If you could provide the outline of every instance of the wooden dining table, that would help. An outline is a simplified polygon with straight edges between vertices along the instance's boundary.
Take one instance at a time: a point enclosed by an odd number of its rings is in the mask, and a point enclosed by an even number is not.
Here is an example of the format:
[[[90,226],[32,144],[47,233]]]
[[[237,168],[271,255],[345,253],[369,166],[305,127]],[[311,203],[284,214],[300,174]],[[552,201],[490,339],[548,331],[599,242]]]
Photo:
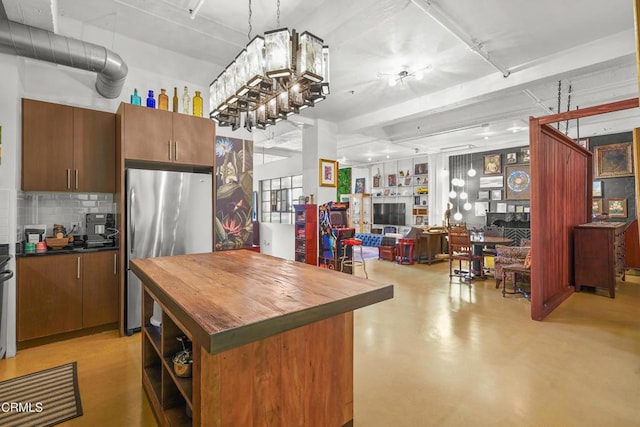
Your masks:
[[[483,236],[483,239],[473,238],[471,239],[473,255],[475,256],[479,256],[483,254],[483,250],[485,246],[494,247],[499,244],[502,245],[511,245],[514,240],[506,237],[496,236]],[[480,261],[473,260],[473,266],[472,271],[474,275],[480,275]]]

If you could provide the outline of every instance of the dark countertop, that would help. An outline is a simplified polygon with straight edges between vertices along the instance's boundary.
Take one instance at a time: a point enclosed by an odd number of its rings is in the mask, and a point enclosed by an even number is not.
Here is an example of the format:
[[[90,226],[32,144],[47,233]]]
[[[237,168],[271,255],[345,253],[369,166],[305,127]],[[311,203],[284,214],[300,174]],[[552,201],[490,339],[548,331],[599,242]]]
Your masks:
[[[110,246],[90,248],[78,247],[67,246],[66,248],[58,249],[49,249],[45,252],[36,252],[28,253],[24,252],[20,253],[16,253],[16,257],[23,257],[44,256],[66,254],[71,254],[86,253],[102,251],[111,251],[118,250],[118,246]]]

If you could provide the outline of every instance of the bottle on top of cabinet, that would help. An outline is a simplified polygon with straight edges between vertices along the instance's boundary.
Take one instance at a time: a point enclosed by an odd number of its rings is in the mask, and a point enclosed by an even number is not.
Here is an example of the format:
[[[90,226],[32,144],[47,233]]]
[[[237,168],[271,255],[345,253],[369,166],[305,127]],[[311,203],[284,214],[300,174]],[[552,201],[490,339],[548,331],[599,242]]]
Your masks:
[[[173,103],[172,108],[173,112],[177,112],[179,111],[178,106],[178,100],[177,91],[177,87],[174,87],[174,92],[172,101]]]
[[[203,115],[203,100],[200,94],[200,91],[195,91],[195,95],[193,99],[193,115],[198,117],[202,117]]]
[[[158,97],[158,109],[163,110],[168,110],[168,97],[166,93],[166,89],[162,88],[161,93]]]
[[[141,105],[141,98],[138,94],[137,88],[134,88],[134,91],[130,98],[130,103],[133,105]]]
[[[182,112],[185,114],[190,114],[190,97],[188,93],[188,89],[186,85],[184,88],[184,92],[182,97],[183,103],[183,108]]]
[[[146,106],[150,108],[155,108],[156,106],[156,102],[154,98],[154,95],[153,90],[149,90],[148,92],[148,96],[146,102]]]

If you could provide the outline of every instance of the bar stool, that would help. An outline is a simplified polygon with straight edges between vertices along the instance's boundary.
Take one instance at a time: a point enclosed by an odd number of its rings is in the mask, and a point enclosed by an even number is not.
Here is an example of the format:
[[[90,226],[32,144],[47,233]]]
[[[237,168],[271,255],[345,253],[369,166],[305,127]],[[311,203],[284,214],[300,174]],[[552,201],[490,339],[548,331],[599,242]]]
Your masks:
[[[363,255],[362,244],[362,240],[354,238],[343,240],[343,245],[345,246],[343,250],[343,255],[341,258],[341,272],[343,272],[345,266],[349,266],[352,267],[352,275],[353,273],[353,268],[360,265],[363,267],[365,278],[369,279],[368,278],[365,261]],[[355,260],[353,256],[355,247],[359,247],[361,260]],[[352,255],[351,259],[348,259],[347,250],[347,246],[351,246],[352,250],[351,251]]]
[[[415,243],[414,239],[408,238],[402,238],[398,239],[396,255],[396,261],[398,264],[413,265],[413,256]]]

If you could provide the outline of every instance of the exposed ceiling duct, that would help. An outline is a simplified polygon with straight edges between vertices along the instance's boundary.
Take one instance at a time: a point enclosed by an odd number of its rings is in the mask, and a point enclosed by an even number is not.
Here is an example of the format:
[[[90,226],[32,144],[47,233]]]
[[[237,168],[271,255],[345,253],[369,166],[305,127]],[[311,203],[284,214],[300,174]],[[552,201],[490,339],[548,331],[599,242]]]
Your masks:
[[[106,98],[113,99],[120,96],[129,68],[119,55],[102,46],[63,36],[57,35],[49,31],[0,18],[0,50],[22,56],[98,73],[95,86],[98,93]]]

